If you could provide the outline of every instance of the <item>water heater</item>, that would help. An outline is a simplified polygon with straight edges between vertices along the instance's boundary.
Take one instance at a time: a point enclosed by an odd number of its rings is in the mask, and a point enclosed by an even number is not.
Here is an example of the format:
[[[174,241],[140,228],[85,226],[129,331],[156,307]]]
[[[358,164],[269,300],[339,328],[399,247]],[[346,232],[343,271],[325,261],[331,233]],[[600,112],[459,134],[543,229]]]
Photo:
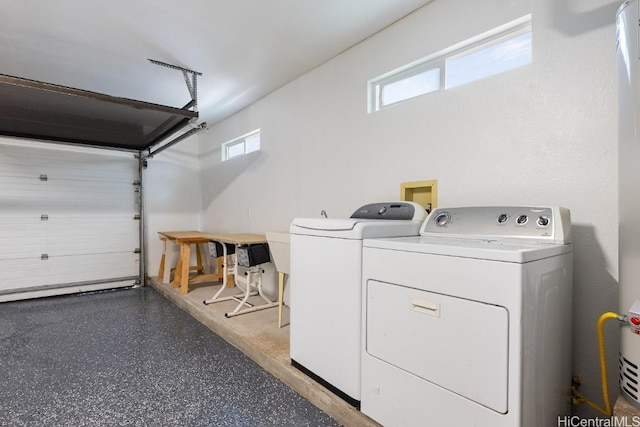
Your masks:
[[[640,80],[639,23],[640,14],[638,0],[627,0],[619,9],[616,22],[617,36],[617,64],[619,96],[619,312],[627,315],[629,326],[621,328],[620,366],[620,384],[621,390],[631,402],[640,407],[640,175]]]

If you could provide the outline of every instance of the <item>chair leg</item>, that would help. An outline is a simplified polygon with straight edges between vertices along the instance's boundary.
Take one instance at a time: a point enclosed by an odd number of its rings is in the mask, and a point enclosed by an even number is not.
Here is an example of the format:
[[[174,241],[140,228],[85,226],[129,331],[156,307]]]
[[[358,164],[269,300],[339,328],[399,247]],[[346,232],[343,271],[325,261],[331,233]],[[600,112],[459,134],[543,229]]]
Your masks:
[[[280,329],[282,326],[282,312],[283,308],[284,288],[284,283],[285,273],[279,272],[278,275],[278,324]]]

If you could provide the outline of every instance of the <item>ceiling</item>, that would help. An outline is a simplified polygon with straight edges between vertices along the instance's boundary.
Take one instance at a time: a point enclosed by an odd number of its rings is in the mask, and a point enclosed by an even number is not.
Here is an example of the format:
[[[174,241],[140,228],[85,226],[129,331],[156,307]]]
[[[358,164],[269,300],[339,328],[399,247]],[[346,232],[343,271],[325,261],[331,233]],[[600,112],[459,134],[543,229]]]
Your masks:
[[[229,116],[426,4],[431,0],[194,0],[187,1],[170,0],[0,0],[0,73],[94,92],[180,108],[191,100],[182,72],[152,64],[149,58],[202,72],[197,81],[200,120],[213,124]]]

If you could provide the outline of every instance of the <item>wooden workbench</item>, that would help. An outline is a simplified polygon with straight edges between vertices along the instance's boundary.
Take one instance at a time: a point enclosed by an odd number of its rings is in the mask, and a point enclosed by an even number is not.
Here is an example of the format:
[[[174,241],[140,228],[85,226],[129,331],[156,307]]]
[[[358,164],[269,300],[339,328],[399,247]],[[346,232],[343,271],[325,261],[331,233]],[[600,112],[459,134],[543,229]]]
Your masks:
[[[176,268],[172,286],[175,288],[179,287],[182,294],[187,294],[189,283],[197,283],[222,279],[229,286],[233,286],[233,282],[231,278],[223,278],[223,260],[220,256],[217,261],[217,272],[205,274],[204,269],[203,260],[199,245],[206,244],[211,240],[206,236],[209,234],[199,231],[162,231],[158,233],[164,245],[158,276],[160,281],[164,282],[166,255],[166,245],[168,241],[173,242],[179,246],[180,250],[180,254]],[[190,266],[191,250],[191,245],[195,245],[196,249],[196,266]],[[188,273],[192,270],[196,270],[196,275],[190,278]]]

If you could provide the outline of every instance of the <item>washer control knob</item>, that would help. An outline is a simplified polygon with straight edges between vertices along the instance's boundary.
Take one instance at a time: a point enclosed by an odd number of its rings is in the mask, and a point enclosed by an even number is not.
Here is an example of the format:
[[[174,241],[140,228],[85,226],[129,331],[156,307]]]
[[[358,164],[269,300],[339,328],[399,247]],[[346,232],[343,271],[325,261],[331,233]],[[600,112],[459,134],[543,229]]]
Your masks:
[[[546,226],[548,225],[550,221],[548,217],[544,216],[540,216],[537,221],[537,224],[540,226]]]
[[[378,214],[382,215],[383,214],[387,211],[387,208],[383,206],[384,207],[382,207],[378,210]]]
[[[509,218],[507,214],[501,214],[497,217],[497,221],[499,224],[503,224],[507,222],[508,218]]]
[[[448,224],[451,218],[449,213],[448,212],[444,212],[439,214],[435,217],[435,222],[437,226],[442,227]]]
[[[526,224],[528,220],[528,217],[525,215],[520,215],[516,220],[517,224],[522,225]]]
[[[631,317],[630,320],[631,323],[636,326],[640,325],[640,318],[639,318],[635,316],[633,317]]]

